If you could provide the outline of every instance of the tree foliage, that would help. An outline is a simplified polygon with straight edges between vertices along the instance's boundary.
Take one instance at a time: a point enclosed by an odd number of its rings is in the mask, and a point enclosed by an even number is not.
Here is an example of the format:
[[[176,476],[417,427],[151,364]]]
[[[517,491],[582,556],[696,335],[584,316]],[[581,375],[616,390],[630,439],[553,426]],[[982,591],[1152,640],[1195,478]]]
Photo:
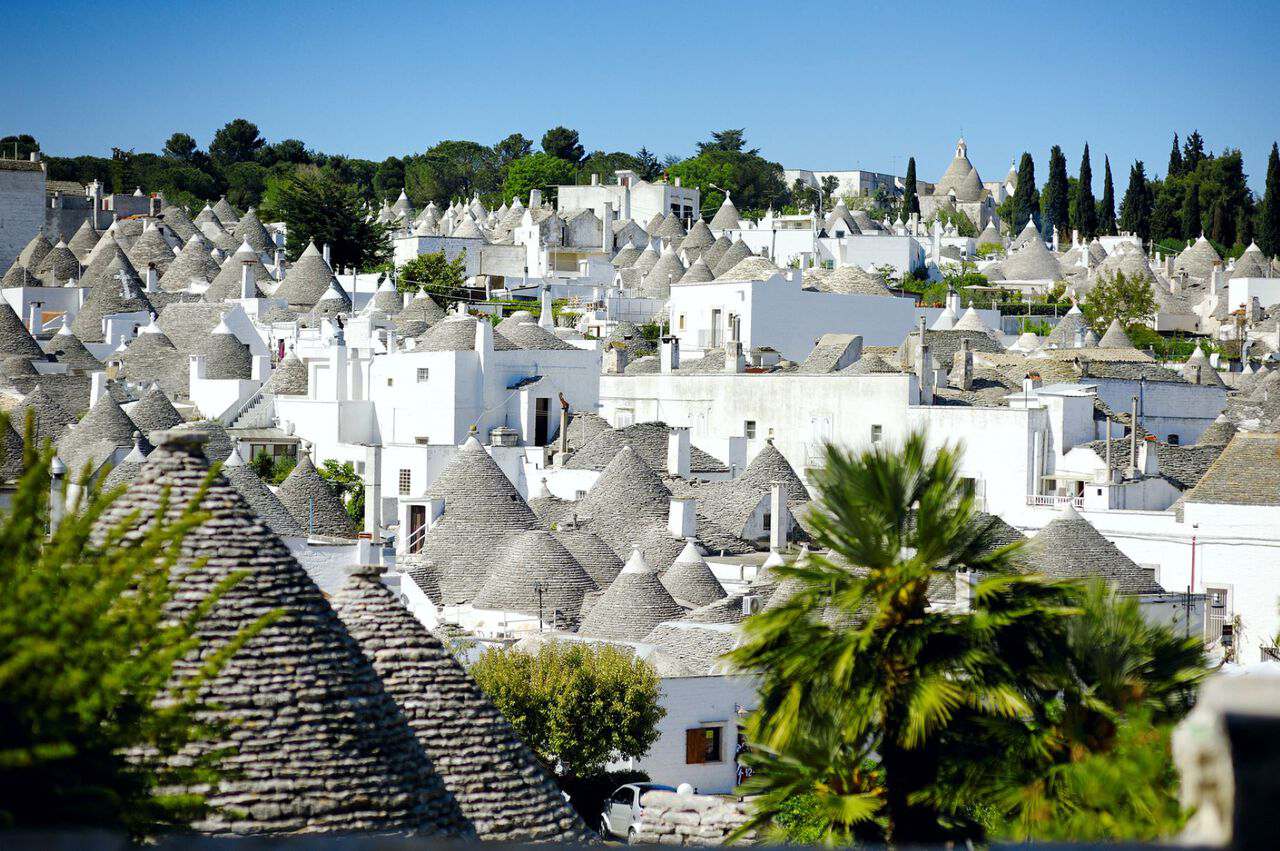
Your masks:
[[[1121,755],[1101,766],[1132,783],[1111,791],[1117,810],[1140,811],[1153,793],[1168,812],[1168,753],[1133,767],[1126,735],[1145,736],[1152,723],[1168,723],[1186,710],[1188,691],[1205,669],[1199,643],[1145,624],[1135,603],[1121,602],[1109,589],[1038,578],[1014,546],[997,547],[958,473],[959,451],[952,446],[930,451],[924,435],[916,433],[896,449],[881,445],[857,454],[829,446],[824,465],[815,475],[820,511],[813,512],[815,541],[825,552],[775,570],[791,591],[780,604],[745,621],[744,641],[729,658],[760,678],[759,708],[746,722],[754,774],[742,792],[756,795],[755,823],[796,819],[796,801],[805,801],[806,836],[830,843],[888,842],[896,846],[985,840],[989,834],[1043,837],[1082,806],[1082,796],[1102,770],[1089,760]],[[950,580],[958,570],[984,575],[971,588],[969,611],[929,608],[929,583]],[[1167,831],[1168,818],[1149,818],[1144,839]]]
[[[572,165],[565,160],[546,153],[539,152],[515,161],[509,165],[502,189],[503,198],[506,202],[518,196],[527,204],[530,191],[536,189],[541,191],[545,200],[552,201],[556,199],[558,186],[572,184],[575,180],[575,171]]]
[[[0,137],[0,156],[7,158],[27,159],[31,153],[41,150],[38,142],[31,134],[17,134]]]
[[[479,685],[513,726],[520,737],[549,769],[560,775],[583,777],[600,772],[609,761],[643,757],[657,739],[657,725],[666,712],[659,704],[658,676],[647,663],[612,646],[548,641],[532,654],[509,648],[489,650],[469,670]]]
[[[1104,156],[1104,192],[1099,207],[1099,233],[1107,235],[1117,235],[1114,187],[1113,179],[1108,156]]]
[[[453,296],[465,281],[466,255],[465,250],[451,260],[446,259],[445,251],[436,252],[430,252],[419,255],[404,264],[398,271],[396,285],[399,292],[416,292],[424,290],[430,293],[448,296]]]
[[[165,145],[162,152],[164,156],[186,162],[190,161],[198,148],[196,140],[188,134],[183,132],[175,132],[170,136]]]
[[[550,128],[543,136],[541,142],[543,151],[550,156],[560,159],[573,166],[579,165],[583,158],[586,151],[580,142],[578,131],[562,126]]]
[[[350,185],[341,182],[321,168],[305,165],[288,177],[275,180],[267,192],[263,204],[263,215],[270,220],[284,221],[287,226],[287,248],[290,257],[296,259],[310,242],[330,245],[332,265],[336,268],[351,267],[364,271],[389,260],[390,248],[384,226],[367,218],[360,197]]]
[[[1097,207],[1092,187],[1092,174],[1089,147],[1086,142],[1082,156],[1077,183],[1077,188],[1071,211],[1071,219],[1072,227],[1079,231],[1082,239],[1092,239],[1099,234],[1099,219]]]
[[[1069,191],[1066,158],[1059,146],[1053,145],[1050,152],[1048,177],[1041,200],[1042,220],[1043,230],[1047,233],[1057,231],[1061,241],[1068,237],[1069,217]]]
[[[1144,163],[1138,160],[1131,167],[1128,186],[1121,202],[1119,223],[1120,229],[1136,235],[1144,241],[1150,238],[1153,197],[1146,176]]]
[[[133,514],[100,535],[92,531],[120,490],[90,494],[73,505],[50,533],[50,467],[55,453],[49,444],[40,450],[28,422],[23,473],[0,525],[0,714],[0,826],[30,828],[81,826],[126,831],[139,837],[186,827],[209,811],[203,796],[192,789],[216,782],[221,773],[221,752],[186,763],[170,761],[187,745],[218,732],[204,721],[198,690],[251,635],[276,617],[271,613],[208,658],[199,675],[175,681],[175,663],[198,650],[196,626],[216,600],[240,579],[234,575],[180,622],[167,619],[164,608],[181,583],[174,575],[184,536],[206,518],[198,510],[198,497],[173,520],[162,506],[141,537],[122,545],[122,538],[140,519]]]
[[[909,157],[905,178],[903,195],[900,216],[903,221],[909,221],[911,216],[920,214],[920,208],[917,190],[916,164],[913,157]]]
[[[317,471],[330,485],[340,498],[349,517],[359,525],[363,525],[365,513],[365,498],[364,483],[356,472],[351,461],[338,461],[334,459],[325,459]]]
[[[1101,335],[1115,318],[1126,326],[1146,321],[1155,313],[1156,305],[1151,283],[1144,278],[1127,276],[1124,272],[1117,272],[1113,275],[1100,277],[1088,294],[1082,309],[1095,332]]]
[[[257,125],[243,118],[236,118],[215,132],[209,147],[209,153],[215,163],[220,166],[225,166],[254,159],[258,151],[265,145],[265,141],[260,134]]]
[[[1028,221],[1039,213],[1039,199],[1035,181],[1034,162],[1029,152],[1024,152],[1020,159],[1017,175],[1017,184],[1013,195],[1011,227],[1010,233],[1015,235],[1023,229]]]
[[[1280,254],[1280,148],[1273,142],[1265,177],[1264,195],[1261,205],[1257,235],[1258,244],[1262,251],[1269,256],[1274,257]]]
[[[680,177],[684,186],[697,187],[701,194],[703,216],[712,217],[724,200],[724,193],[719,189],[728,190],[740,212],[762,212],[769,207],[781,208],[789,199],[781,165],[762,158],[756,149],[744,150],[745,142],[740,131],[727,130],[714,133],[710,142],[699,143],[699,154],[670,166],[667,171],[672,179]]]

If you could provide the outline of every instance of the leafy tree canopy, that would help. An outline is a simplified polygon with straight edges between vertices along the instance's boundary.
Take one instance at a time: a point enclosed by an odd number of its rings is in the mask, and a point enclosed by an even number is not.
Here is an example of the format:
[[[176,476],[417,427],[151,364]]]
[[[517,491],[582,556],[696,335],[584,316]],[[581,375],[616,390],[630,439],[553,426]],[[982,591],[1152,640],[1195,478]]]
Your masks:
[[[401,292],[417,292],[421,290],[440,295],[453,295],[465,283],[466,256],[465,250],[452,260],[447,259],[444,250],[437,252],[430,252],[419,255],[401,266],[397,275],[397,289]]]
[[[548,642],[532,654],[508,648],[488,650],[470,670],[477,683],[514,727],[520,737],[549,769],[559,775],[581,777],[599,773],[609,761],[643,757],[657,739],[657,724],[666,713],[659,703],[658,676],[647,663],[612,646]]]
[[[697,187],[701,192],[703,216],[712,216],[724,200],[722,189],[730,192],[734,202],[741,212],[762,212],[770,206],[781,208],[789,199],[781,165],[764,159],[754,149],[746,151],[741,150],[745,142],[735,138],[716,144],[717,135],[713,133],[713,142],[705,145],[696,156],[670,166],[667,171],[670,178],[681,177],[683,185]],[[721,131],[727,135],[736,131]]]
[[[542,138],[542,148],[545,153],[576,166],[584,158],[585,150],[580,143],[578,131],[562,126],[557,126],[547,131]]]
[[[574,168],[568,161],[550,154],[539,152],[522,158],[513,162],[509,165],[502,189],[502,197],[505,202],[519,196],[526,204],[531,190],[537,189],[542,191],[544,199],[554,202],[558,186],[574,183],[576,174]]]
[[[1155,300],[1150,282],[1140,277],[1130,277],[1118,271],[1114,276],[1100,278],[1089,292],[1082,309],[1096,333],[1101,335],[1115,318],[1126,326],[1142,322],[1150,318],[1155,311]]]
[[[185,162],[190,161],[198,147],[195,139],[187,133],[181,132],[175,132],[170,136],[165,145],[162,152],[164,156]]]
[[[335,268],[350,267],[365,270],[375,267],[389,259],[390,249],[385,228],[375,221],[368,220],[360,198],[352,186],[341,182],[324,169],[303,165],[291,176],[270,178],[263,200],[262,214],[266,219],[284,221],[287,226],[287,247],[290,258],[296,259],[310,242],[330,245],[332,263]]]
[[[217,165],[224,166],[253,159],[265,143],[259,132],[257,125],[243,118],[236,118],[215,132],[209,148],[210,156]]]

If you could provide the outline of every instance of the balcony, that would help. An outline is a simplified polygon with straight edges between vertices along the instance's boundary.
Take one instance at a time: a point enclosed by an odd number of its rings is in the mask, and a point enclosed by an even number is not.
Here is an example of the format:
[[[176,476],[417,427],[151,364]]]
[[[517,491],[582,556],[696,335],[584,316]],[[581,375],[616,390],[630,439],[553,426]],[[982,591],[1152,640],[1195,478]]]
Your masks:
[[[1030,494],[1026,498],[1026,505],[1036,507],[1050,507],[1059,508],[1068,504],[1077,509],[1082,509],[1084,504],[1083,496],[1048,495]]]

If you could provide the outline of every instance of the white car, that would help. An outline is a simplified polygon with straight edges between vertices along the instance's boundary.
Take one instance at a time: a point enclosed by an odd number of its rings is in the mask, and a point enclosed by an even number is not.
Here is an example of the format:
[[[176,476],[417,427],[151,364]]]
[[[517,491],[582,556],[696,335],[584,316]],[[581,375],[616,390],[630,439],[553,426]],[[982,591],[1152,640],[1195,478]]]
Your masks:
[[[603,837],[607,838],[611,836],[626,839],[630,842],[637,831],[641,810],[640,802],[643,795],[650,791],[676,791],[672,786],[650,783],[633,783],[623,785],[616,790],[605,803],[601,817],[600,832]]]

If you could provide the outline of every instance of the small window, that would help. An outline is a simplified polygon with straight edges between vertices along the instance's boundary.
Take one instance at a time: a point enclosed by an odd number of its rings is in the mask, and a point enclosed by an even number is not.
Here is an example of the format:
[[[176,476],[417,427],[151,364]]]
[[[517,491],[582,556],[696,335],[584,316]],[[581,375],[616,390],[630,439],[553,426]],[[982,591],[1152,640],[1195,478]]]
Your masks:
[[[412,478],[411,470],[403,468],[399,470],[398,479],[399,491],[400,495],[410,495]]]
[[[393,378],[389,377],[388,377],[386,381],[386,384],[388,387],[393,386]]]
[[[1180,442],[1179,434],[1170,434],[1168,437],[1167,443],[1172,446],[1178,446]]]
[[[679,330],[685,330],[686,317],[684,313],[678,315],[678,326]]]
[[[871,425],[871,440],[873,443],[880,442],[882,438],[883,430],[882,426],[878,424]]]
[[[755,439],[757,431],[756,426],[756,421],[748,420],[744,422],[744,436],[749,439]]]
[[[581,500],[585,498],[587,491],[583,490],[575,490],[575,501]]]
[[[415,436],[415,444],[420,445],[429,445],[429,438],[426,436]]]
[[[416,379],[417,383],[426,383],[429,379],[429,368],[421,367],[416,369]]]
[[[686,730],[686,764],[695,764],[717,763],[722,761],[721,750],[722,727],[704,727]]]

